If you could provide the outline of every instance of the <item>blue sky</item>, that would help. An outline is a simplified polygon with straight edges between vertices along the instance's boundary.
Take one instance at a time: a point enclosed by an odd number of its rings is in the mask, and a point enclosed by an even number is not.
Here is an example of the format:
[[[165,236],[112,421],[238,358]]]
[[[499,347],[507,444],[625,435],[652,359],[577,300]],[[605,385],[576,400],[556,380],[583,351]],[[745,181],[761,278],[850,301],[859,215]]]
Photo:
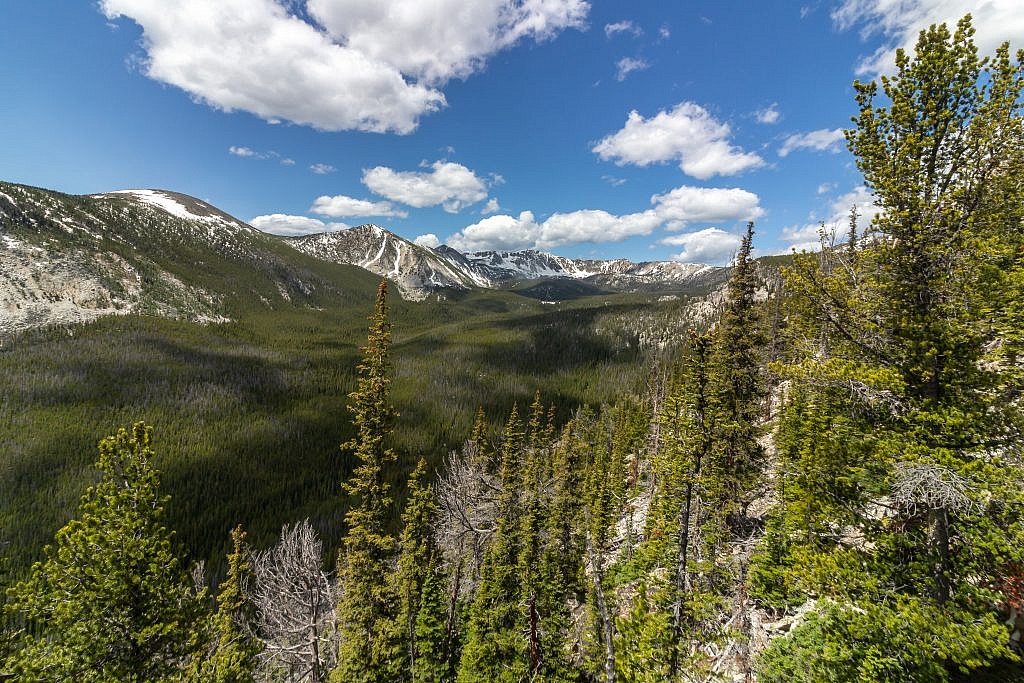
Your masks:
[[[854,113],[852,80],[872,78],[889,67],[893,47],[911,45],[920,27],[974,10],[980,49],[989,54],[1002,39],[1024,46],[1024,12],[1014,0],[819,1],[591,2],[580,0],[232,0],[39,0],[4,4],[0,80],[5,103],[0,109],[0,179],[82,194],[129,188],[166,188],[198,196],[263,229],[294,234],[373,222],[428,245],[443,241],[463,249],[538,247],[569,256],[721,262],[731,255],[746,219],[756,219],[760,253],[783,252],[812,240],[818,221],[839,221],[854,201],[868,211],[870,200],[839,133]]]

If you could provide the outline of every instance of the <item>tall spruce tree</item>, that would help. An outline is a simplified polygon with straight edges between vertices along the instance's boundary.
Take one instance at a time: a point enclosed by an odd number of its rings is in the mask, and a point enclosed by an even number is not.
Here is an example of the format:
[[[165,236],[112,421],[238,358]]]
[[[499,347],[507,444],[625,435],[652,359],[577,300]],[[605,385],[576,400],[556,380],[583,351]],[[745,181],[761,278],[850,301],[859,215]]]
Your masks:
[[[757,276],[752,257],[754,226],[749,222],[733,265],[727,288],[727,299],[717,332],[715,354],[717,421],[718,466],[721,471],[723,487],[715,504],[723,515],[733,536],[738,536],[744,532],[746,509],[750,502],[757,476],[763,467],[764,453],[758,441],[758,422],[762,415],[764,390],[763,365],[760,355],[764,342],[759,309],[756,304]]]
[[[522,549],[522,525],[523,519],[521,499],[523,483],[522,460],[525,437],[517,406],[513,406],[505,428],[501,451],[501,489],[498,495],[498,516],[493,539],[486,552],[477,593],[470,611],[465,645],[463,650],[458,677],[459,683],[484,682],[514,682],[527,679],[529,666],[526,621],[523,608],[524,587],[518,571]]]
[[[674,677],[679,675],[684,666],[687,630],[693,636],[702,601],[698,575],[711,573],[715,563],[706,548],[695,548],[696,540],[719,537],[721,531],[708,525],[709,516],[713,523],[718,517],[709,515],[707,509],[710,498],[706,492],[721,490],[714,482],[707,484],[717,472],[705,472],[714,446],[714,422],[710,378],[711,336],[692,333],[690,339],[690,354],[680,383],[666,399],[662,417],[664,436],[662,458],[670,464],[663,490],[675,523],[675,557],[667,563],[671,568],[671,648],[669,654],[669,674]]]
[[[563,681],[583,680],[584,672],[570,662],[572,617],[569,602],[580,604],[584,597],[584,577],[582,572],[583,542],[580,525],[582,506],[582,475],[578,454],[573,450],[572,425],[566,425],[557,443],[552,442],[552,465],[550,477],[551,498],[547,505],[545,525],[538,571],[538,625],[541,659],[538,669],[538,680]]]
[[[377,291],[374,313],[370,318],[368,338],[358,370],[358,389],[351,393],[349,408],[358,434],[341,448],[354,456],[357,464],[344,488],[353,501],[346,515],[347,529],[339,557],[340,599],[337,612],[340,640],[338,666],[332,674],[332,680],[347,683],[378,680],[379,672],[389,666],[394,644],[388,640],[386,624],[393,616],[394,598],[386,581],[389,560],[395,552],[395,540],[388,532],[387,523],[391,505],[390,490],[383,473],[397,458],[388,444],[397,414],[390,401],[390,367],[391,325],[388,312],[386,281],[381,281]]]
[[[1012,454],[1021,435],[1017,396],[1022,386],[1013,349],[1017,338],[1013,296],[1024,258],[1021,248],[1023,189],[1018,175],[1024,139],[1021,104],[1024,91],[1024,53],[1012,60],[1006,44],[989,60],[978,59],[969,16],[952,33],[944,24],[921,32],[914,57],[898,50],[895,74],[877,83],[855,84],[860,112],[846,138],[881,212],[856,248],[798,259],[786,278],[798,302],[793,315],[798,330],[819,332],[787,374],[801,385],[799,414],[816,426],[782,423],[798,457],[786,489],[829,499],[824,506],[805,500],[787,520],[798,540],[800,523],[842,530],[793,549],[797,572],[816,594],[832,596],[837,605],[778,643],[766,654],[764,670],[787,671],[785,664],[843,647],[843,657],[829,662],[833,680],[947,680],[952,670],[969,671],[1007,654],[1008,633],[994,607],[1005,600],[998,587],[1009,567],[1020,566],[1024,545],[1021,467]],[[818,462],[837,474],[829,480],[810,471]],[[821,267],[842,257],[842,268]]]
[[[55,544],[44,549],[46,559],[34,565],[30,577],[10,590],[12,613],[26,621],[26,634],[12,662],[18,680],[113,681],[140,682],[180,680],[187,659],[200,654],[199,630],[195,627],[204,620],[204,602],[173,551],[172,534],[161,522],[167,498],[159,494],[159,475],[153,464],[152,429],[141,422],[100,441],[97,465],[103,477],[84,494],[76,517],[56,533]]]
[[[246,534],[240,524],[231,533],[232,551],[227,557],[228,567],[227,576],[219,588],[217,596],[217,610],[211,621],[211,647],[207,656],[196,659],[189,672],[189,680],[217,683],[243,683],[253,681],[259,662],[258,658],[263,646],[253,632],[256,619],[255,608],[247,593],[252,579],[251,552],[246,542]]]
[[[398,665],[392,680],[409,681],[417,683],[439,683],[447,679],[451,668],[452,647],[447,638],[447,577],[442,566],[442,557],[434,535],[437,518],[437,506],[431,486],[423,481],[427,473],[427,462],[421,459],[409,478],[407,502],[402,516],[403,528],[399,543],[400,554],[397,566],[391,577],[392,591],[398,600],[398,608],[392,628],[398,648],[394,662]]]

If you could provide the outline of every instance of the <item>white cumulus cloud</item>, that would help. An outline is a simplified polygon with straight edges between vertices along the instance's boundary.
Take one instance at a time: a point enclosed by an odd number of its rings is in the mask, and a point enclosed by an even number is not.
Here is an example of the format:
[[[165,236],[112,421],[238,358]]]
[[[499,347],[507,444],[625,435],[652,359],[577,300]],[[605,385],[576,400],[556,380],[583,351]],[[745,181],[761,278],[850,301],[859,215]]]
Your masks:
[[[779,157],[785,157],[795,150],[804,149],[823,151],[838,152],[840,143],[844,141],[845,137],[843,129],[823,129],[790,135],[784,141],[778,151]]]
[[[481,214],[485,215],[489,214],[496,213],[501,210],[501,208],[497,198],[490,198],[481,210]]]
[[[524,211],[517,217],[506,215],[491,216],[464,228],[446,241],[452,247],[467,252],[487,250],[549,249],[555,247],[586,242],[609,242],[620,241],[632,236],[649,234],[662,222],[652,209],[641,213],[619,216],[600,210],[581,210],[565,213],[555,213],[539,224],[531,211]]]
[[[482,69],[490,56],[525,39],[541,42],[552,38],[565,29],[585,27],[590,3],[581,0],[394,0],[308,0],[307,5],[310,13],[336,41],[370,58],[389,64],[407,77],[433,84],[443,83],[452,78],[464,78]]]
[[[329,196],[325,195],[317,198],[310,209],[311,212],[332,217],[371,216],[396,217],[403,217],[408,216],[406,212],[395,208],[390,202],[374,202],[342,195]]]
[[[489,250],[516,250],[530,248],[536,245],[540,230],[532,212],[524,211],[517,217],[502,214],[488,217],[461,230],[448,238],[447,243],[454,248],[466,252]]]
[[[419,118],[447,105],[441,87],[452,78],[464,78],[483,68],[490,56],[525,39],[548,40],[567,28],[583,28],[590,5],[582,0],[393,0],[308,0],[304,6],[316,25],[305,20],[303,11],[289,11],[288,4],[267,0],[177,0],[171,3],[148,0],[100,0],[100,9],[110,20],[125,16],[143,27],[142,68],[149,78],[181,88],[197,101],[225,111],[246,110],[273,124],[285,120],[327,131],[356,130],[405,134],[417,128]]]
[[[764,211],[759,204],[759,198],[756,194],[740,188],[708,188],[689,186],[682,186],[660,195],[654,195],[651,200],[658,214],[670,229],[678,229],[692,223],[711,223],[742,220],[754,220],[764,215]]]
[[[230,154],[242,157],[256,157],[260,156],[259,154],[250,148],[243,146],[230,146],[228,150]]]
[[[437,236],[431,232],[426,234],[420,235],[413,240],[415,244],[433,249],[438,247],[441,243]]]
[[[308,217],[283,214],[269,214],[254,217],[248,223],[254,227],[264,232],[286,236],[297,236],[337,230],[347,229],[349,226],[344,223],[336,222],[326,223],[318,219]]]
[[[859,186],[839,197],[831,204],[832,221],[838,223],[848,221],[850,209],[855,206],[859,217],[858,221],[861,229],[865,228],[883,210],[875,204],[875,196],[865,186]]]
[[[875,197],[865,186],[858,186],[834,199],[829,207],[829,215],[826,220],[783,228],[781,239],[791,244],[785,251],[818,251],[820,247],[820,232],[824,229],[827,235],[834,232],[838,241],[843,241],[849,226],[850,210],[855,207],[858,215],[858,229],[861,233],[868,227],[876,215],[882,211],[874,202]]]
[[[616,242],[633,236],[649,234],[662,223],[662,218],[653,210],[623,215],[614,215],[602,210],[580,210],[566,213],[555,213],[543,222],[535,247],[542,249],[587,242]]]
[[[774,103],[769,106],[755,112],[755,118],[758,123],[769,125],[777,123],[780,119],[781,115],[777,107],[777,103]]]
[[[736,253],[742,240],[740,236],[717,228],[713,227],[693,232],[676,235],[662,239],[659,243],[672,246],[683,247],[682,251],[672,256],[673,260],[694,263],[721,264],[727,262]]]
[[[617,132],[602,139],[591,149],[604,160],[611,160],[620,165],[632,164],[641,166],[677,160],[683,172],[698,179],[706,179],[716,175],[732,175],[763,166],[765,161],[755,153],[746,152],[731,143],[731,130],[728,124],[717,120],[704,108],[692,102],[683,102],[670,110],[664,110],[647,119],[635,110],[629,113],[625,126]]]
[[[437,161],[429,165],[430,171],[396,171],[388,167],[380,166],[365,170],[361,181],[373,192],[388,199],[418,208],[440,205],[449,213],[455,213],[467,206],[487,198],[487,184],[471,170],[461,164],[445,161]]]
[[[981,55],[992,54],[1002,42],[1009,40],[1013,49],[1024,46],[1024,17],[1019,0],[900,0],[842,0],[832,11],[833,22],[842,31],[858,26],[864,38],[880,33],[886,42],[872,54],[863,58],[856,68],[858,75],[872,77],[893,71],[895,49],[901,47],[911,54],[920,31],[933,24],[946,23],[952,31],[962,16],[971,12],[976,33],[974,39]]]

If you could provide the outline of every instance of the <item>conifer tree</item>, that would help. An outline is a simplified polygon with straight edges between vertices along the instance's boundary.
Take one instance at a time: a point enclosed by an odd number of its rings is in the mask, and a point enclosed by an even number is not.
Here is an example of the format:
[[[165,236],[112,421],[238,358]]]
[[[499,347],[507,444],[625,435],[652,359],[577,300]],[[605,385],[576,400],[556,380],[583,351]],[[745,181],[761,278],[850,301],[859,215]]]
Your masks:
[[[719,491],[721,487],[710,481],[716,472],[707,473],[707,469],[714,445],[714,419],[711,403],[710,366],[710,336],[691,333],[690,354],[681,383],[666,399],[662,417],[664,437],[662,458],[670,464],[663,485],[661,496],[674,517],[675,529],[675,556],[667,564],[672,568],[671,595],[671,649],[669,659],[669,674],[677,676],[683,665],[684,630],[695,623],[698,586],[697,573],[711,573],[714,564],[707,547],[698,553],[693,538],[701,538],[706,546],[713,546],[720,530],[707,523],[710,516],[713,523],[718,517],[709,515],[707,509],[710,498],[708,491]]]
[[[45,560],[34,565],[30,577],[12,588],[10,609],[27,623],[26,635],[12,661],[19,680],[125,681],[130,682],[180,680],[182,665],[201,649],[196,625],[204,620],[203,595],[198,595],[172,547],[172,533],[161,523],[167,498],[159,494],[159,475],[153,464],[152,429],[141,422],[99,442],[98,466],[103,478],[84,494],[76,517],[56,533],[55,544],[45,549]]]
[[[407,503],[402,516],[403,528],[399,543],[400,553],[397,567],[391,578],[392,592],[398,599],[398,609],[393,628],[399,649],[395,660],[399,665],[393,679],[421,683],[438,683],[445,680],[450,669],[451,644],[447,637],[447,599],[445,594],[446,576],[441,564],[442,558],[434,536],[434,529],[437,519],[437,508],[432,488],[423,481],[427,470],[426,461],[421,459],[409,478]]]
[[[819,594],[833,595],[840,606],[770,649],[765,663],[777,663],[808,646],[808,655],[842,638],[850,669],[835,668],[835,680],[851,680],[871,668],[905,680],[946,680],[949,669],[973,669],[1007,654],[1007,634],[992,606],[999,604],[999,576],[1024,554],[1020,468],[1008,454],[1020,437],[1019,374],[1012,361],[1015,277],[1021,272],[1022,186],[1011,174],[1018,169],[1024,144],[1024,52],[1012,60],[1006,44],[989,60],[978,59],[969,15],[951,32],[944,24],[921,32],[914,57],[898,50],[895,74],[878,83],[855,84],[860,112],[846,138],[881,211],[855,249],[797,259],[786,280],[798,301],[793,318],[798,329],[828,335],[828,344],[814,343],[785,372],[801,385],[804,417],[817,421],[809,426],[788,425],[789,437],[801,464],[785,482],[786,488],[828,497],[826,506],[804,501],[787,521],[795,529],[802,522],[846,530],[842,539],[824,535],[793,550],[803,579]],[[877,637],[898,625],[902,656],[898,663],[877,663]],[[831,481],[812,475],[814,460],[838,473]],[[944,643],[924,658],[916,643]],[[845,258],[842,268],[822,268],[821,263]]]
[[[762,363],[758,353],[764,343],[759,310],[756,305],[757,278],[752,253],[753,223],[749,222],[734,263],[727,289],[727,302],[722,313],[716,341],[716,391],[719,462],[723,483],[717,507],[725,517],[730,531],[735,536],[740,534],[756,477],[763,465],[763,450],[759,444],[757,422],[761,416],[763,395]]]
[[[522,513],[520,497],[522,492],[523,478],[521,459],[526,437],[515,405],[514,406],[506,424],[501,451],[501,490],[499,494],[497,526],[491,544],[486,551],[479,587],[470,612],[465,646],[462,655],[458,677],[459,683],[520,681],[528,676],[527,630],[523,612],[523,586],[518,573],[522,548]]]
[[[569,662],[571,615],[569,611],[570,600],[581,603],[584,591],[584,578],[582,574],[583,546],[580,524],[582,516],[582,490],[581,473],[576,454],[572,447],[572,425],[566,425],[559,443],[552,443],[551,497],[548,503],[538,572],[538,607],[541,660],[538,670],[538,678],[542,680],[563,681],[579,680],[583,673]]]
[[[615,449],[616,434],[606,408],[596,417],[588,407],[578,411],[573,421],[574,447],[583,457],[586,468],[582,506],[582,530],[584,553],[589,581],[586,595],[590,624],[584,644],[594,668],[593,677],[611,683],[616,678],[616,628],[614,594],[606,585],[608,558],[612,532],[623,507],[626,484],[624,467],[620,455],[626,448]]]
[[[491,450],[487,440],[488,423],[482,406],[478,407],[469,439],[469,443],[472,450],[471,454],[478,464],[482,464],[487,462],[491,454]]]
[[[668,663],[669,653],[673,648],[669,615],[664,611],[654,609],[648,597],[648,587],[641,582],[628,615],[617,618],[616,655],[616,680],[625,683],[657,683],[675,679]]]
[[[377,672],[383,669],[393,654],[393,643],[388,642],[386,624],[392,616],[394,601],[386,581],[388,561],[395,549],[395,541],[386,528],[392,499],[383,471],[397,460],[388,443],[397,415],[390,401],[390,366],[391,324],[389,320],[387,298],[387,281],[382,281],[378,287],[374,312],[370,319],[368,338],[358,370],[358,389],[349,395],[349,406],[357,432],[353,440],[343,445],[343,451],[353,454],[357,464],[344,488],[353,501],[345,519],[348,529],[340,551],[339,572],[341,596],[337,611],[340,639],[338,666],[332,674],[332,680],[347,683],[377,680]]]
[[[0,680],[4,680],[5,676],[9,675],[9,664],[8,659],[13,652],[15,639],[14,627],[5,608],[7,601],[8,575],[8,562],[5,555],[0,554]]]
[[[242,683],[253,680],[262,646],[254,634],[255,608],[246,591],[252,576],[251,553],[246,541],[246,534],[240,524],[231,533],[232,550],[228,557],[228,573],[217,594],[217,611],[211,622],[212,647],[209,656],[196,660],[189,674],[189,678],[196,681],[206,681],[218,683]]]

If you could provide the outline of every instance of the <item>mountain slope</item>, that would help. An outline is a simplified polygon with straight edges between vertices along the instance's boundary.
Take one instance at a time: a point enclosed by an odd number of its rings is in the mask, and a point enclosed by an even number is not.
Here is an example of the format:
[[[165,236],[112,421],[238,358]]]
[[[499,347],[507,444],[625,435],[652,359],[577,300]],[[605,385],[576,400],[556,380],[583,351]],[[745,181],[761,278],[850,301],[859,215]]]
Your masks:
[[[423,299],[431,292],[443,289],[468,289],[474,286],[488,286],[488,284],[442,254],[408,241],[376,225],[368,224],[343,231],[317,234],[289,239],[289,244],[299,251],[324,260],[355,265],[395,282],[404,298],[415,300]]]
[[[260,232],[203,201],[165,190],[129,190],[90,196],[77,196],[0,182],[0,333],[48,324],[88,321],[109,314],[146,313],[201,322],[224,321],[252,308],[317,307],[333,303],[351,293],[361,300],[369,298],[375,278],[363,271],[314,259],[286,247],[279,238]]]

